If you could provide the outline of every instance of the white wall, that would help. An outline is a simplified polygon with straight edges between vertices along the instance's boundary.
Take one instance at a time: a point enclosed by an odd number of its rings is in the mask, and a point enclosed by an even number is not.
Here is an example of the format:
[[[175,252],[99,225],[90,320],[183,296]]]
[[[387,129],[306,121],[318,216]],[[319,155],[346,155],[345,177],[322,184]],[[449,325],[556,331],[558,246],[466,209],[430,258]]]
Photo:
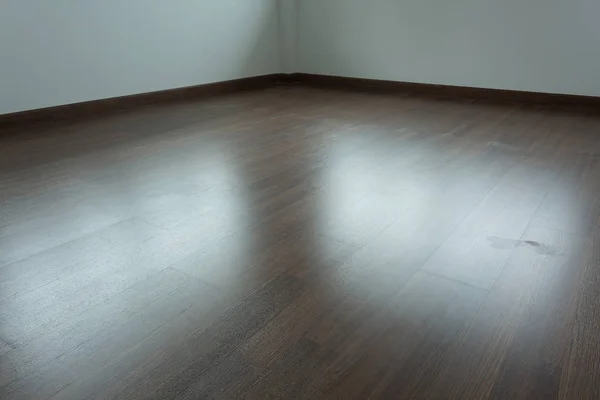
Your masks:
[[[381,0],[299,0],[299,68],[300,72],[367,78],[481,87],[600,96],[600,2],[596,0]]]
[[[97,99],[166,89],[280,72],[281,67],[279,53],[277,0],[51,0],[0,0],[0,114]]]
[[[298,13],[298,0],[279,0],[279,28],[280,52],[282,73],[293,73],[298,72]]]
[[[448,0],[153,0],[0,0],[0,114],[71,103],[280,72],[302,72],[379,79],[600,96],[600,24],[596,21],[600,11],[598,0]]]

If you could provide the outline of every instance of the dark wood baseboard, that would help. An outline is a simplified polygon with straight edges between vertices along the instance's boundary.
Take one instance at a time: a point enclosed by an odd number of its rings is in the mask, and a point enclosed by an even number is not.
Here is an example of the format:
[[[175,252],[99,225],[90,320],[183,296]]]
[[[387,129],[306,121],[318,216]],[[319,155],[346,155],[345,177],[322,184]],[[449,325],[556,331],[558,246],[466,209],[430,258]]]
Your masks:
[[[592,108],[600,108],[600,97],[480,88],[380,80],[298,73],[292,74],[274,74],[172,89],[154,92],[144,93],[58,106],[0,115],[0,132],[26,126],[78,120],[100,115],[104,115],[137,107],[198,99],[248,90],[265,88],[280,84],[297,84],[318,87],[325,87],[348,90],[357,90],[371,92],[405,94],[432,97],[477,99],[496,102],[524,103]]]
[[[108,114],[137,107],[175,102],[185,101],[255,89],[266,88],[288,80],[284,73],[267,75],[199,85],[165,90],[90,101],[0,115],[0,131],[17,127],[68,121]]]
[[[497,102],[525,103],[561,106],[571,106],[600,108],[600,97],[578,95],[558,94],[482,88],[407,82],[379,80],[334,76],[298,73],[285,76],[284,81],[318,87],[329,87],[341,89],[357,90],[373,92],[398,93],[449,98],[460,98],[479,99]]]

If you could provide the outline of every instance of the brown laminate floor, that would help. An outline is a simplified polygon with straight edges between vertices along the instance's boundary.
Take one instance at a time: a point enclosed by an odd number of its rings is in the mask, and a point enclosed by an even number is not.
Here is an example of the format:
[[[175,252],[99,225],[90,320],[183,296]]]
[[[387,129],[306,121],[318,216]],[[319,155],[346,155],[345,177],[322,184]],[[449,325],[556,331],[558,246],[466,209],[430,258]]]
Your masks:
[[[600,390],[600,115],[531,105],[507,105],[395,95],[370,94],[299,87],[278,87],[196,102],[150,108],[70,124],[26,128],[0,136],[0,399],[437,399],[442,400],[525,399],[599,399]]]

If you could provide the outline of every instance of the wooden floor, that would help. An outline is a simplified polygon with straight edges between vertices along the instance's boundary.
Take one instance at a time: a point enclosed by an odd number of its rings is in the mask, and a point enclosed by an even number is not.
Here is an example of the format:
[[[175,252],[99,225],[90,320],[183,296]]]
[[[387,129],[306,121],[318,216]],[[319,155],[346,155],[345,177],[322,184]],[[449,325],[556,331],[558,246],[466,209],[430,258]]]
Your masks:
[[[600,115],[531,105],[506,105],[407,96],[359,93],[298,87],[278,87],[197,102],[149,108],[65,125],[25,128],[0,135],[0,399],[430,399],[449,400],[600,399]]]

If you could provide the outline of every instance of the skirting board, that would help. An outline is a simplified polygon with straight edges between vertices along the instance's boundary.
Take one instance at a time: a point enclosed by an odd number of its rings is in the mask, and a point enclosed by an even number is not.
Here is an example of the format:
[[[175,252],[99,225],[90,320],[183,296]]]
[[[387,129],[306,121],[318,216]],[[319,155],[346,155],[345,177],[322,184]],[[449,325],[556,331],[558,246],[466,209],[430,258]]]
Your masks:
[[[38,124],[69,121],[107,114],[142,106],[193,100],[248,90],[266,88],[280,84],[290,84],[332,88],[357,91],[405,94],[435,97],[480,99],[491,101],[528,103],[561,106],[571,106],[600,109],[600,97],[505,90],[393,81],[367,79],[322,75],[296,73],[294,74],[274,74],[200,85],[91,101],[0,115],[0,133],[5,130]]]
[[[577,95],[544,93],[509,90],[468,87],[433,84],[367,79],[298,73],[286,76],[286,81],[316,87],[325,87],[373,92],[400,93],[435,97],[479,99],[498,102],[512,102],[564,106],[572,106],[594,108],[600,108],[600,97]]]
[[[198,99],[248,90],[266,88],[275,85],[287,79],[284,74],[272,74],[262,76],[245,78],[227,81],[139,94],[90,101],[0,115],[0,131],[17,127],[68,121],[81,119],[99,115],[103,115],[137,107]]]

